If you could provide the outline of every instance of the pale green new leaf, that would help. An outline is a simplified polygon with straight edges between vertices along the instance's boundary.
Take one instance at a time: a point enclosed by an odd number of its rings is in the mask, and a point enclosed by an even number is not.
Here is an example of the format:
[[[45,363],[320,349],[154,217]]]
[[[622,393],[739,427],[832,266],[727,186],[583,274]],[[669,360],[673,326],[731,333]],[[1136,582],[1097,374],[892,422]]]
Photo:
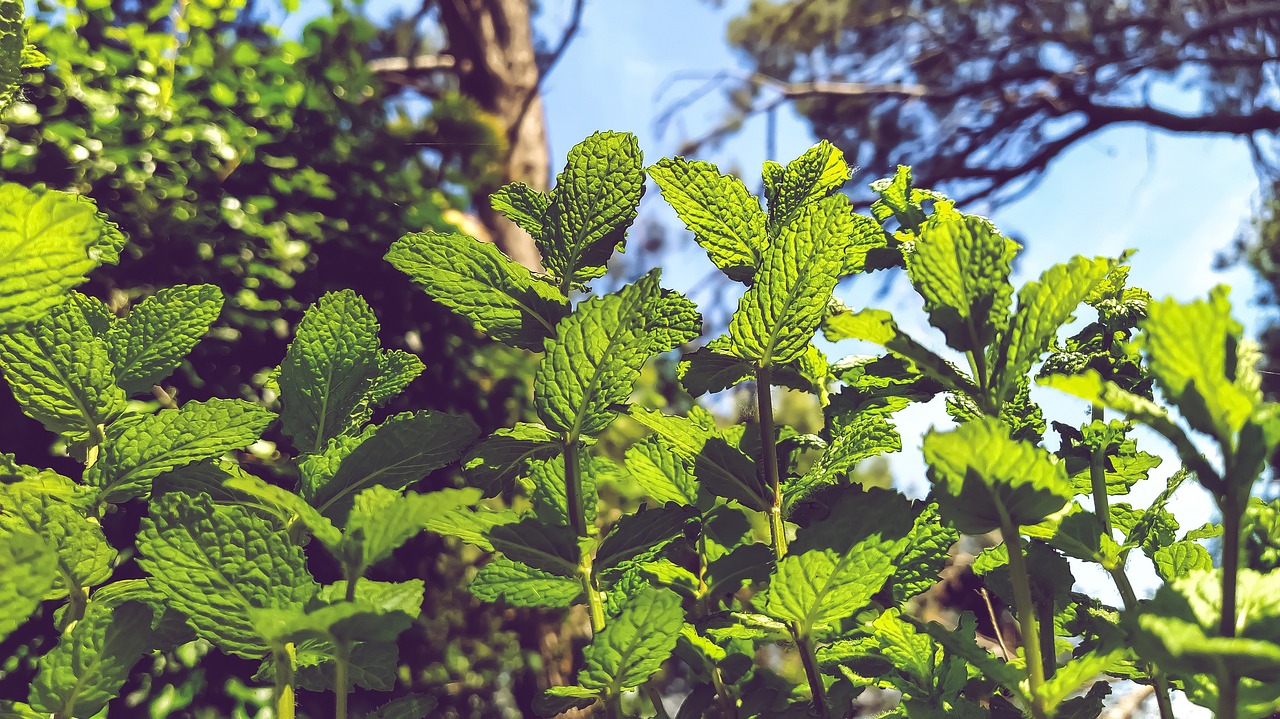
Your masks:
[[[34,533],[13,533],[0,536],[0,575],[6,579],[0,586],[0,641],[4,640],[16,628],[26,622],[39,606],[41,601],[52,592],[58,573],[58,560],[53,546]]]
[[[568,302],[557,289],[533,276],[528,269],[505,256],[496,246],[462,234],[418,233],[406,235],[391,246],[385,259],[406,274],[431,297],[455,313],[469,320],[476,329],[505,344],[532,350],[541,350],[544,340],[552,336],[556,323],[568,313]]]
[[[764,365],[788,362],[802,353],[822,322],[830,296],[844,268],[845,255],[850,247],[853,216],[847,197],[840,195],[804,205],[790,222],[783,226],[766,251],[756,281],[741,299],[729,325],[730,350],[735,356]]]
[[[1159,547],[1152,558],[1156,566],[1157,572],[1162,580],[1169,582],[1185,577],[1198,570],[1211,570],[1214,562],[1207,549],[1199,543],[1192,541],[1180,541],[1175,543]]]
[[[654,354],[670,350],[696,337],[701,331],[701,320],[693,303],[678,295],[667,293],[658,286],[658,273],[656,269],[613,295],[592,297],[579,304],[575,312],[560,322],[534,377],[535,406],[542,421],[551,429],[567,433],[570,441],[602,431],[616,415],[615,407],[629,399],[644,363]]]
[[[907,271],[913,285],[922,297],[931,324],[943,331],[948,345],[961,352],[981,352],[1005,327],[1013,290],[1008,280],[1017,244],[1002,235],[985,218],[962,214],[950,209],[940,208],[925,223],[911,253],[906,254]]]
[[[357,443],[339,441],[336,445],[345,448],[331,474],[321,473],[314,466],[299,492],[325,516],[342,523],[355,495],[368,487],[378,485],[395,490],[401,490],[422,479],[430,472],[456,460],[475,438],[479,430],[469,418],[425,410],[394,415],[364,434]]]
[[[928,635],[917,631],[912,624],[900,618],[901,611],[896,608],[890,608],[874,620],[873,624],[875,641],[879,644],[879,652],[898,670],[909,675],[921,686],[928,686],[933,680],[936,646]]]
[[[1142,343],[1146,352],[1151,373],[1170,402],[1176,405],[1192,427],[1227,443],[1242,428],[1262,399],[1260,391],[1255,388],[1242,387],[1235,383],[1237,362],[1236,347],[1244,330],[1232,317],[1225,287],[1212,291],[1208,301],[1198,300],[1185,304],[1170,299],[1149,303],[1147,317],[1139,324],[1144,333]]]
[[[499,429],[468,451],[461,463],[469,484],[480,488],[488,495],[495,495],[514,486],[517,478],[525,473],[532,461],[549,459],[559,455],[562,449],[557,436],[542,426],[521,422],[510,428]]]
[[[82,596],[85,589],[106,581],[111,575],[117,552],[106,540],[100,523],[87,517],[73,505],[55,496],[18,490],[19,485],[10,485],[0,490],[0,534],[7,537],[29,537],[34,534],[42,538],[55,553],[57,577],[42,599],[60,599],[72,593]]]
[[[91,200],[66,193],[42,188],[31,189],[12,183],[2,183],[0,187],[0,332],[9,332],[27,322],[37,319],[59,302],[67,291],[83,282],[86,274],[104,260],[111,261],[123,236],[98,213]]]
[[[870,209],[875,219],[881,223],[887,222],[891,217],[896,219],[900,226],[907,231],[913,232],[925,222],[926,217],[915,196],[917,191],[913,189],[912,172],[910,166],[898,165],[893,177],[876,180],[869,187],[880,195],[880,199],[873,202]]]
[[[554,717],[571,710],[588,708],[595,704],[599,698],[598,692],[579,686],[572,685],[568,686],[554,686],[549,688],[534,701],[534,709],[540,717]]]
[[[481,601],[492,602],[504,602],[509,605],[519,607],[567,608],[582,596],[582,581],[557,575],[516,562],[500,555],[480,568],[468,586],[469,591]]]
[[[1038,280],[1026,283],[1018,293],[1018,307],[1007,334],[1005,360],[1002,375],[1002,397],[1008,393],[1050,346],[1059,328],[1071,319],[1073,313],[1079,305],[1107,275],[1114,265],[1113,261],[1103,258],[1088,259],[1077,255],[1069,263],[1056,265],[1045,271]]]
[[[938,491],[937,500],[943,515],[965,534],[982,534],[1001,527],[1001,508],[1016,526],[1036,524],[1063,507],[1075,494],[1063,466],[1044,450],[1030,443],[1011,439],[1007,428],[994,418],[986,417],[964,423],[957,429],[944,432],[930,430],[923,442],[924,457],[929,466],[929,477]]]
[[[770,237],[776,237],[780,229],[791,222],[802,208],[813,202],[826,198],[842,187],[851,175],[851,171],[841,151],[829,142],[822,140],[792,161],[780,173],[765,171],[765,192],[769,205],[769,219],[768,228]]]
[[[253,609],[301,609],[316,593],[317,587],[307,570],[302,548],[292,542],[283,530],[272,527],[268,520],[243,507],[214,505],[207,495],[167,494],[151,503],[150,518],[144,519],[138,537],[139,565],[150,574],[152,586],[164,593],[172,606],[185,614],[198,635],[224,651],[246,657],[261,657],[270,649],[253,625]]]
[[[523,183],[510,183],[500,188],[490,196],[490,206],[500,212],[515,224],[526,232],[537,242],[541,239],[545,232],[544,219],[550,203],[550,195],[534,189]]]
[[[124,391],[117,386],[106,342],[96,335],[81,303],[69,299],[45,316],[19,330],[0,334],[0,363],[14,397],[27,415],[39,421],[50,431],[77,441],[82,441],[99,433],[99,426],[109,423],[124,411],[127,399]]]
[[[223,303],[222,293],[215,285],[183,285],[162,289],[133,308],[125,318],[112,326],[106,337],[117,383],[129,394],[143,392],[169,375],[207,332],[220,313]]]
[[[602,632],[598,633],[584,651],[584,665],[578,677],[580,686],[614,695],[626,689],[638,686],[656,672],[672,653],[683,626],[684,614],[679,596],[674,591],[650,587],[635,595],[619,615],[611,620]]]
[[[642,158],[637,138],[629,133],[597,132],[573,147],[568,154],[565,167],[558,176],[544,218],[544,231],[538,243],[543,265],[547,271],[561,279],[562,290],[603,275],[614,249],[623,242],[626,230],[634,220],[645,185]]]
[[[649,173],[658,185],[664,197],[701,246],[706,250],[712,262],[734,280],[744,281],[754,275],[764,249],[768,242],[766,234],[767,215],[740,179],[720,173],[714,163],[677,157],[663,159],[649,168]]]
[[[31,686],[30,705],[35,709],[57,717],[94,716],[114,698],[128,678],[135,663],[150,649],[153,635],[151,607],[141,602],[128,601],[115,606],[100,605],[90,602],[84,615],[69,633],[64,633],[55,647],[40,660],[38,672]]]
[[[378,375],[379,353],[378,324],[368,304],[349,289],[325,294],[305,314],[280,366],[279,380],[283,430],[301,452],[317,452],[329,439],[353,430],[353,419]]]
[[[103,501],[117,503],[133,498],[148,496],[153,478],[170,470],[203,460],[216,458],[230,451],[243,449],[254,443],[274,418],[274,413],[248,401],[216,398],[203,402],[191,401],[176,409],[166,409],[133,421],[114,424],[108,428],[101,458],[86,475],[86,482],[101,489]]]

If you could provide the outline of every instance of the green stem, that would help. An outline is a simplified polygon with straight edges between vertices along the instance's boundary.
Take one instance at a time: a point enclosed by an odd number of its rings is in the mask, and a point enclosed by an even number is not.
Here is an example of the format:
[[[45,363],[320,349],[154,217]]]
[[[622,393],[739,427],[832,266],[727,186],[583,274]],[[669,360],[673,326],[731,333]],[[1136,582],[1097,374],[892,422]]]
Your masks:
[[[1091,486],[1095,513],[1103,528],[1104,535],[1113,540],[1109,503],[1105,478],[1105,450],[1094,447],[1091,451],[1090,464],[1090,470]],[[1096,403],[1091,406],[1091,421],[1099,421],[1103,420],[1103,408]]]
[[[584,538],[588,536],[579,470],[580,466],[578,456],[579,449],[576,437],[565,436],[563,446],[563,454],[565,466],[566,501],[570,526],[578,536]]]
[[[580,568],[580,574],[583,590],[587,597],[593,634],[597,634],[605,628],[606,618],[604,604],[594,580],[589,557],[583,556],[584,563]]]
[[[828,718],[827,703],[824,687],[813,644],[808,637],[798,631],[798,626],[793,624],[792,631],[795,637],[807,678],[812,697],[810,716]]]
[[[770,536],[776,559],[781,559],[786,553],[787,542],[784,521],[782,515],[782,496],[777,453],[771,392],[771,378],[769,365],[759,365],[756,369],[756,384],[757,406],[761,444],[763,469],[773,495],[772,503],[769,510]]]
[[[610,691],[605,698],[604,706],[606,719],[622,719],[623,716],[621,706],[621,696],[619,692]]]
[[[1013,586],[1016,611],[1022,637],[1030,687],[1031,703],[1030,709],[1034,719],[1047,719],[1048,716],[1040,690],[1045,681],[1045,675],[1035,608],[1031,595],[1029,575],[1024,556],[1021,536],[1018,528],[1013,522],[1003,504],[997,501],[996,506],[1001,518],[1001,530],[1007,550],[1011,582]]]
[[[294,685],[296,661],[296,651],[293,643],[287,643],[274,649],[275,671],[275,683],[273,691],[273,703],[276,710],[275,719],[295,719],[295,706],[296,702]]]
[[[348,713],[348,705],[349,683],[348,675],[349,649],[348,644],[344,641],[337,644],[337,655],[335,665],[335,719],[347,719]]]
[[[655,713],[654,719],[670,719],[670,715],[666,710],[662,700],[661,693],[652,684],[646,683],[642,686],[642,691],[650,701],[654,709]]]
[[[698,550],[699,562],[698,577],[699,587],[698,592],[699,620],[710,616],[715,608],[708,593],[709,587],[706,582],[707,574],[707,560],[706,532],[699,532],[698,537]],[[712,660],[704,656],[706,666],[716,693],[716,697],[720,707],[722,719],[737,719],[736,703],[724,681],[723,676],[717,664]]]
[[[1227,487],[1221,506],[1223,516],[1222,607],[1219,635],[1225,638],[1236,637],[1237,611],[1237,581],[1240,565],[1240,539],[1241,519],[1243,511],[1240,494],[1232,487]],[[1217,719],[1237,719],[1237,699],[1239,676],[1225,666],[1219,676],[1219,697]],[[1223,476],[1229,476],[1231,472],[1226,472]]]
[[[1175,719],[1171,702],[1170,695],[1172,688],[1167,677],[1161,669],[1154,664],[1143,663],[1145,669],[1151,678],[1155,689],[1155,697],[1161,719]],[[1124,564],[1122,559],[1120,566],[1113,569],[1108,570],[1121,595],[1125,609],[1129,611],[1135,611],[1138,605],[1136,594],[1123,568]]]

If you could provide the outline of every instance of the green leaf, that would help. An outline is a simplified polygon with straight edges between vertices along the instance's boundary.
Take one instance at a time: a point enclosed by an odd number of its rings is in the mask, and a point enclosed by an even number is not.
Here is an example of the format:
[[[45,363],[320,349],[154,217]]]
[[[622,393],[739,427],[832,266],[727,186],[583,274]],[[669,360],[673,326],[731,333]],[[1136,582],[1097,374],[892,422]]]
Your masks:
[[[368,429],[363,436],[353,442],[337,443],[344,449],[331,476],[315,472],[301,486],[301,494],[326,517],[342,523],[355,495],[368,487],[377,485],[400,491],[425,477],[429,473],[458,459],[464,449],[474,441],[478,430],[469,418],[425,410],[392,416],[379,425]]]
[[[545,232],[544,219],[550,203],[550,196],[521,183],[510,183],[500,188],[490,196],[490,204],[493,209],[499,211],[515,224],[526,232],[537,242],[542,238]]]
[[[791,507],[821,487],[847,482],[849,476],[859,462],[870,457],[901,450],[901,440],[897,432],[881,414],[864,414],[857,416],[839,428],[839,432],[831,440],[823,454],[803,476],[787,481],[783,489],[784,507]]]
[[[696,423],[689,417],[678,417],[634,406],[630,409],[630,416],[641,424],[652,429],[667,442],[678,456],[693,463],[694,476],[710,492],[718,496],[738,501],[745,506],[758,511],[767,511],[772,498],[758,478],[754,461],[735,446],[730,445],[714,426]]]
[[[406,235],[391,246],[385,258],[394,266],[406,274],[431,297],[455,313],[469,320],[475,328],[496,340],[512,346],[538,351],[552,334],[556,323],[568,313],[568,302],[559,290],[532,275],[528,269],[505,256],[496,246],[462,234],[418,233]]]
[[[547,524],[529,516],[516,522],[499,524],[488,531],[488,539],[494,550],[504,553],[512,560],[561,576],[578,577],[579,551],[576,534],[567,526]]]
[[[621,613],[596,635],[584,651],[584,665],[578,677],[580,686],[616,696],[625,689],[637,687],[657,671],[673,651],[683,625],[684,615],[679,596],[670,589],[647,588],[634,596]]]
[[[580,303],[574,313],[560,322],[534,377],[535,406],[542,421],[551,429],[569,434],[567,442],[602,431],[615,417],[615,406],[627,402],[645,361],[654,354],[667,351],[695,338],[701,331],[701,320],[693,303],[681,296],[661,290],[656,269],[613,295],[592,297]]]
[[[538,715],[544,717],[553,717],[568,711],[587,708],[597,703],[599,696],[597,692],[580,686],[555,686],[548,689],[535,700],[534,708]]]
[[[1105,258],[1087,259],[1077,255],[1069,263],[1056,265],[1045,271],[1038,280],[1026,283],[1018,293],[1018,307],[1006,337],[1005,365],[1001,377],[1002,384],[1001,397],[1007,397],[1016,384],[1030,371],[1033,364],[1048,350],[1060,327],[1069,321],[1078,306],[1108,274],[1115,263]]]
[[[761,604],[764,613],[776,619],[795,623],[801,636],[827,629],[864,608],[895,571],[897,561],[905,547],[911,526],[911,504],[898,493],[876,489],[866,492],[850,491],[842,493],[827,519],[801,529],[785,557],[779,563]]]
[[[730,349],[735,356],[764,365],[788,362],[801,354],[822,322],[832,292],[843,269],[844,258],[850,247],[853,215],[847,198],[841,195],[806,204],[780,231],[766,251],[756,281],[741,299],[729,325]]]
[[[943,516],[965,534],[982,534],[1001,527],[1001,513],[1006,513],[1015,526],[1036,524],[1063,507],[1075,495],[1063,467],[1044,450],[1029,443],[1011,439],[1006,427],[993,418],[983,418],[965,423],[957,429],[945,432],[930,430],[925,436],[923,450],[930,478],[938,492],[937,499]]]
[[[944,332],[948,346],[962,352],[980,352],[1005,328],[1012,292],[1008,279],[1017,244],[999,233],[989,221],[983,218],[940,208],[924,223],[913,252],[906,254],[907,271],[913,285],[924,299],[930,323]]]
[[[761,543],[747,543],[739,545],[726,553],[708,562],[706,569],[706,595],[714,599],[737,592],[746,581],[763,583],[774,569],[773,551],[768,545]]]
[[[111,328],[106,337],[117,383],[129,394],[143,392],[169,375],[207,332],[222,310],[223,298],[221,291],[214,285],[183,285],[160,290],[130,310],[129,314]]]
[[[469,484],[479,487],[490,497],[513,487],[517,478],[527,471],[531,462],[553,458],[561,454],[562,448],[556,435],[542,426],[520,422],[511,427],[499,429],[468,451],[461,463]]]
[[[301,452],[316,452],[323,448],[327,440],[353,430],[353,418],[370,391],[379,368],[378,324],[368,304],[349,289],[326,294],[306,312],[280,366],[279,381],[284,432]]]
[[[1273,684],[1280,681],[1280,573],[1263,574],[1247,569],[1240,570],[1237,581],[1237,616],[1236,637],[1228,638],[1217,635],[1222,603],[1220,570],[1193,571],[1161,586],[1154,597],[1138,613],[1126,613],[1125,620],[1134,633],[1134,646],[1141,656],[1150,657],[1169,672],[1218,675],[1224,671]]]
[[[83,282],[86,274],[105,259],[109,261],[115,238],[123,239],[118,230],[104,220],[90,199],[40,187],[30,189],[11,183],[2,183],[0,187],[0,332],[6,333],[40,317],[60,302],[67,291]]]
[[[81,303],[69,300],[48,312],[45,317],[18,330],[0,334],[0,363],[14,397],[27,415],[40,422],[50,431],[77,441],[83,441],[100,433],[99,426],[109,423],[125,410],[126,394],[115,384],[113,368],[105,341],[96,336]]]
[[[500,526],[518,522],[521,517],[513,510],[491,511],[481,507],[474,510],[467,508],[459,508],[430,517],[426,520],[426,528],[431,531],[475,545],[486,551],[495,551],[489,537],[493,529]]]
[[[767,241],[766,230],[767,216],[739,178],[720,173],[714,163],[677,157],[663,159],[649,168],[649,173],[659,187],[664,197],[701,246],[706,250],[712,262],[731,278],[740,281],[748,280],[754,275]]]
[[[58,561],[54,547],[34,533],[13,533],[0,536],[0,575],[6,578],[0,586],[0,641],[4,640],[12,631],[26,622],[39,606],[42,599],[51,594],[58,574]]]
[[[183,612],[198,635],[228,653],[249,657],[261,657],[270,650],[253,626],[252,612],[258,608],[301,609],[316,593],[316,585],[306,568],[302,548],[292,543],[283,531],[273,528],[267,520],[240,506],[215,506],[207,495],[167,494],[151,503],[150,517],[143,520],[138,540],[139,564],[151,577],[152,585],[167,596],[172,606]]]
[[[1068,697],[1119,662],[1123,657],[1124,652],[1118,648],[1092,650],[1074,658],[1065,664],[1058,667],[1054,675],[1041,686],[1038,694],[1043,697],[1046,710],[1053,711]]]
[[[899,618],[901,612],[895,608],[890,608],[872,622],[875,639],[879,646],[879,651],[895,668],[911,677],[921,686],[928,686],[933,681],[936,646],[928,635],[916,631],[913,625]]]
[[[772,174],[765,170],[765,193],[769,208],[768,230],[771,237],[776,237],[780,230],[794,219],[801,209],[814,202],[827,198],[843,186],[850,176],[851,171],[841,151],[829,142],[822,140],[786,166],[781,173]]]
[[[469,591],[481,601],[490,602],[504,602],[509,605],[519,607],[568,608],[582,596],[582,581],[557,575],[499,556],[480,568],[468,586]]]
[[[135,663],[151,648],[152,632],[152,609],[142,602],[129,601],[116,606],[88,605],[84,616],[39,663],[40,669],[32,683],[30,703],[34,709],[59,717],[94,716],[114,698],[128,678]]]
[[[371,385],[357,416],[359,422],[367,422],[374,409],[381,406],[387,401],[403,392],[406,387],[424,371],[425,366],[421,359],[416,356],[400,350],[383,350],[379,354],[377,375]]]
[[[279,518],[283,527],[290,530],[298,521],[309,530],[319,541],[332,551],[336,551],[342,538],[341,532],[327,519],[301,497],[280,486],[270,484],[261,478],[243,473],[231,475],[223,481],[222,486],[233,491],[245,494],[254,499],[271,514]]]
[[[538,244],[546,270],[560,278],[563,292],[574,285],[602,276],[614,249],[622,244],[627,229],[634,220],[640,199],[645,189],[643,164],[637,138],[629,133],[597,132],[572,148],[568,154],[565,167],[557,178],[544,219],[545,230]]]
[[[643,509],[639,512],[621,517],[598,548],[593,566],[598,571],[607,571],[635,561],[644,561],[651,558],[666,545],[684,535],[685,526],[696,516],[692,509],[684,505],[672,504],[660,507]]]
[[[873,202],[870,209],[876,220],[883,224],[894,217],[903,229],[914,232],[926,221],[926,216],[919,204],[919,191],[913,189],[912,172],[910,166],[898,165],[893,178],[883,178],[871,183],[871,189],[880,195],[880,199]]]
[[[1239,386],[1236,382],[1237,362],[1236,348],[1243,331],[1241,325],[1232,318],[1225,288],[1218,288],[1212,292],[1208,301],[1198,300],[1184,305],[1170,298],[1148,305],[1148,316],[1139,324],[1144,332],[1142,343],[1147,354],[1149,370],[1169,401],[1177,406],[1192,427],[1227,443],[1242,429],[1262,399],[1259,389]]]
[[[972,613],[966,611],[960,615],[957,628],[953,631],[934,621],[924,622],[912,619],[911,621],[919,626],[950,653],[959,656],[979,670],[983,675],[1011,692],[1014,697],[1026,704],[1028,697],[1022,683],[1023,673],[991,654],[976,642],[976,621]]]
[[[423,494],[411,492],[402,495],[400,491],[376,485],[363,490],[356,495],[344,531],[346,543],[356,545],[361,562],[355,576],[363,574],[366,569],[389,557],[393,551],[425,529],[430,518],[465,506],[474,505],[480,498],[480,493],[473,489],[449,489]]]
[[[894,601],[901,604],[909,598],[927,590],[939,581],[941,572],[949,564],[951,547],[960,540],[960,532],[941,523],[937,503],[930,503],[916,518],[906,547],[898,562],[898,568],[891,581]]]
[[[525,477],[520,483],[533,506],[534,514],[539,520],[551,524],[570,525],[565,464],[562,456],[551,459],[534,461],[530,465]],[[580,451],[579,456],[579,489],[581,494],[583,511],[588,525],[593,524],[597,515],[598,493],[596,480],[603,465],[611,461],[604,458],[594,458]]]
[[[86,475],[86,482],[101,489],[103,501],[115,503],[149,495],[152,480],[163,473],[198,461],[216,458],[230,451],[243,449],[254,443],[274,418],[274,413],[247,401],[215,398],[204,402],[189,402],[177,409],[165,409],[126,423],[116,423],[108,428],[101,458]]]
[[[0,530],[6,538],[30,538],[33,534],[42,538],[55,553],[57,574],[52,586],[41,598],[60,599],[73,593],[82,598],[86,589],[107,580],[111,575],[117,553],[106,540],[100,523],[85,516],[79,509],[55,496],[31,492],[15,491],[15,484],[0,490]]]
[[[692,472],[692,463],[671,447],[669,442],[656,435],[652,435],[630,446],[625,455],[626,468],[652,500],[659,504],[673,503],[693,506],[698,503],[699,489]]]
[[[24,3],[13,0],[0,1],[0,110],[6,109],[11,102],[19,86],[24,65],[25,49],[27,48],[24,15]]]
[[[1198,570],[1212,570],[1213,561],[1207,549],[1194,541],[1180,541],[1157,548],[1153,558],[1158,573],[1162,580],[1168,582],[1185,577]]]

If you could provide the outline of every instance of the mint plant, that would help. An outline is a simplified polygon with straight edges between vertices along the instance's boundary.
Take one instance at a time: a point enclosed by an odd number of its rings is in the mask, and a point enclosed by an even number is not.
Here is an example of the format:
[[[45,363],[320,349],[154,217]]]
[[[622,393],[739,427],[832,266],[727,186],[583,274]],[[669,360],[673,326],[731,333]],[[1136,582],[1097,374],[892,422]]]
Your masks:
[[[299,691],[333,692],[331,717],[350,718],[352,690],[391,691],[397,686],[398,638],[421,614],[423,581],[379,581],[379,566],[424,529],[472,543],[489,555],[468,586],[478,600],[584,616],[574,685],[549,687],[538,703],[546,717],[572,710],[665,717],[677,682],[684,696],[677,718],[853,717],[877,689],[896,693],[895,717],[1098,717],[1116,679],[1152,685],[1161,719],[1172,719],[1175,691],[1229,719],[1263,717],[1280,710],[1280,507],[1252,496],[1267,458],[1280,443],[1277,405],[1261,397],[1256,348],[1232,318],[1225,288],[1195,302],[1157,301],[1128,283],[1128,257],[1071,258],[1015,289],[1009,275],[1020,246],[940,194],[914,187],[909,168],[871,185],[880,198],[861,216],[841,191],[853,173],[838,149],[823,141],[789,164],[765,164],[762,201],[710,163],[671,157],[646,168],[635,136],[603,131],[574,146],[550,193],[508,185],[492,203],[536,239],[544,269],[535,273],[466,234],[410,233],[391,246],[386,259],[431,296],[496,341],[542,355],[532,381],[534,416],[484,437],[470,419],[424,410],[385,415],[384,407],[425,370],[417,356],[382,347],[373,309],[350,290],[323,295],[301,318],[264,403],[216,397],[181,402],[158,388],[218,320],[224,298],[213,285],[164,287],[124,312],[71,290],[99,263],[117,261],[126,238],[87,199],[43,188],[0,185],[0,366],[15,398],[84,467],[78,478],[0,458],[0,640],[28,622],[50,622],[57,641],[25,660],[35,662],[27,694],[0,702],[0,717],[73,719],[108,713],[142,657],[202,646],[259,662],[253,681],[271,687],[271,716],[292,719]],[[695,348],[706,327],[694,304],[648,272],[610,294],[591,293],[634,220],[650,177],[714,263],[743,293],[727,327]],[[942,396],[950,423],[927,431],[922,448],[931,490],[923,501],[860,484],[859,462],[903,449],[895,414]],[[678,352],[678,380],[692,398],[746,384],[754,389],[754,421],[726,426],[697,403],[677,414],[635,399],[644,367],[653,357]],[[973,560],[988,614],[927,622],[917,611],[962,535],[1000,536]],[[846,307],[834,294],[844,277],[901,267],[919,298],[935,336],[913,337],[885,310]],[[20,66],[44,61],[23,37],[20,5],[0,1],[0,97],[11,97]],[[1163,464],[1139,443],[1138,424],[1169,442],[1180,463],[1145,508],[1121,500]],[[1222,522],[1182,529],[1170,501],[1190,481],[1213,495]],[[812,395],[824,422],[813,435],[777,421],[773,395],[780,389]],[[284,439],[279,476],[261,478],[236,460],[276,425]],[[1122,597],[1117,608],[1076,590],[1073,567],[1098,565]],[[1084,401],[1082,422],[1047,421],[1035,398],[1056,390]],[[362,716],[429,717],[436,701],[410,693]],[[456,462],[467,486],[419,494],[413,484]],[[1153,598],[1139,598],[1129,569],[1148,561],[1161,583]],[[600,502],[619,486],[637,486],[646,500],[635,512]],[[146,510],[132,546],[107,541],[133,512]],[[850,340],[881,349],[830,361],[823,349]],[[601,440],[618,422],[641,431],[624,449]],[[309,567],[325,554],[341,577],[322,584]],[[1006,611],[1018,624],[1013,637],[1000,630]]]

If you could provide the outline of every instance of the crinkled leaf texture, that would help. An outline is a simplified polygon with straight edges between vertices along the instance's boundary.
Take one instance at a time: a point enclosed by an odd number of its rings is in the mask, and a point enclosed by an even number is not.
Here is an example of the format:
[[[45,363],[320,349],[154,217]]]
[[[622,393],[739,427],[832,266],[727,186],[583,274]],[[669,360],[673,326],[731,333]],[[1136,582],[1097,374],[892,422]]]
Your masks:
[[[532,461],[550,459],[559,455],[562,450],[557,436],[545,427],[527,423],[516,423],[515,427],[499,429],[468,451],[462,462],[464,472],[470,485],[478,487],[491,496],[514,487],[517,478],[527,471]]]
[[[10,182],[0,185],[0,332],[6,333],[40,317],[59,302],[67,291],[84,281],[85,275],[102,261],[114,262],[124,238],[116,227],[104,219],[89,199],[41,187],[30,189]],[[0,34],[0,53],[4,52],[3,42],[15,36]],[[21,12],[21,3],[4,7]],[[23,33],[19,32],[17,42],[22,42]]]
[[[1013,291],[1008,279],[1017,245],[999,233],[987,219],[976,216],[965,215],[948,208],[938,208],[925,222],[912,252],[906,254],[907,270],[913,285],[924,299],[930,323],[944,332],[948,346],[962,352],[981,352],[1008,324],[1008,312]]]
[[[894,572],[912,526],[911,504],[899,494],[879,489],[864,492],[844,492],[826,519],[802,529],[777,567],[761,603],[764,613],[775,619],[794,623],[802,637],[824,630],[864,608]]]
[[[316,593],[317,587],[306,568],[302,548],[289,540],[287,534],[247,508],[234,505],[215,505],[207,495],[174,494],[167,494],[151,503],[150,517],[144,520],[138,539],[139,563],[149,574],[153,585],[167,596],[171,604],[184,613],[197,634],[224,651],[246,657],[262,657],[271,649],[254,627],[252,612],[257,609],[301,609]]]
[[[684,614],[679,595],[670,590],[650,587],[633,596],[621,613],[596,635],[584,651],[584,665],[579,674],[579,683],[583,688],[615,696],[625,689],[637,687],[655,673],[671,655],[683,626]]]
[[[60,717],[93,716],[103,709],[116,695],[127,680],[134,665],[151,648],[153,611],[149,605],[138,601],[126,601],[118,604],[89,603],[84,615],[47,655],[41,658],[39,671],[32,685],[30,703],[34,709]]]
[[[319,452],[331,438],[351,431],[360,417],[361,406],[366,400],[380,371],[379,325],[367,303],[349,289],[323,295],[305,314],[280,366],[279,380],[283,429],[301,452]]]
[[[801,354],[821,324],[832,292],[844,269],[844,261],[852,240],[853,214],[847,198],[841,195],[806,204],[780,231],[766,250],[758,276],[740,301],[729,325],[730,351],[739,358],[765,365],[788,362]]]
[[[645,188],[642,156],[637,138],[629,133],[597,132],[573,147],[568,154],[565,168],[558,174],[544,218],[544,230],[537,239],[543,265],[547,271],[561,279],[561,287],[565,289],[602,276],[615,249],[622,244],[627,229],[632,223]]]
[[[561,576],[519,563],[500,555],[480,568],[468,587],[473,595],[485,602],[504,602],[512,606],[562,608],[570,606],[582,597],[582,585],[579,580]]]
[[[493,245],[462,234],[418,233],[404,236],[390,247],[385,259],[406,274],[430,296],[454,312],[468,319],[476,329],[505,344],[532,350],[540,350],[545,339],[551,337],[555,326],[568,312],[568,302],[559,290],[533,275],[528,269],[505,256]]]
[[[117,383],[129,394],[143,392],[172,373],[205,334],[220,314],[223,303],[222,293],[215,285],[185,285],[162,289],[133,308],[123,320],[113,323],[106,337]]]
[[[1015,526],[1036,524],[1063,507],[1075,495],[1063,466],[1044,450],[1027,442],[1011,439],[1007,428],[994,418],[982,418],[965,423],[955,430],[943,432],[932,430],[924,438],[923,449],[931,480],[938,491],[937,499],[942,515],[965,534],[982,534],[1002,526],[1001,512],[1006,513]]]
[[[629,399],[644,362],[654,354],[670,350],[697,337],[701,329],[700,317],[693,303],[684,297],[661,289],[658,270],[654,270],[613,295],[592,297],[582,302],[572,314],[557,325],[555,338],[547,343],[546,352],[534,377],[535,406],[546,427],[569,434],[571,441],[603,430],[616,415],[616,407]]]
[[[116,423],[108,428],[101,456],[86,475],[86,481],[101,490],[104,502],[119,503],[132,498],[148,496],[153,479],[167,471],[203,460],[214,459],[230,451],[243,449],[254,443],[276,416],[269,411],[246,400],[216,399],[189,402],[177,409],[164,409],[154,414]]]
[[[13,533],[0,536],[0,575],[6,579],[0,586],[0,641],[4,640],[12,631],[25,622],[39,606],[42,599],[51,593],[57,574],[57,557],[52,546],[36,534],[28,533]]]
[[[73,592],[81,595],[85,589],[105,581],[110,577],[117,553],[106,540],[99,522],[89,519],[74,505],[56,496],[37,491],[22,491],[23,482],[0,489],[0,530],[9,537],[29,537],[34,534],[42,538],[55,553],[57,577],[43,599],[60,599]]]
[[[124,412],[127,398],[124,391],[117,386],[106,342],[94,330],[95,317],[90,301],[77,295],[72,295],[60,305],[51,309],[45,317],[18,330],[0,334],[0,362],[13,395],[27,415],[39,421],[50,431],[76,441],[84,441],[99,431],[99,426],[110,422]]]
[[[664,197],[716,266],[733,279],[741,281],[750,279],[754,275],[767,241],[766,231],[767,215],[739,178],[719,173],[718,167],[708,162],[677,157],[662,159],[648,170],[659,187]]]

